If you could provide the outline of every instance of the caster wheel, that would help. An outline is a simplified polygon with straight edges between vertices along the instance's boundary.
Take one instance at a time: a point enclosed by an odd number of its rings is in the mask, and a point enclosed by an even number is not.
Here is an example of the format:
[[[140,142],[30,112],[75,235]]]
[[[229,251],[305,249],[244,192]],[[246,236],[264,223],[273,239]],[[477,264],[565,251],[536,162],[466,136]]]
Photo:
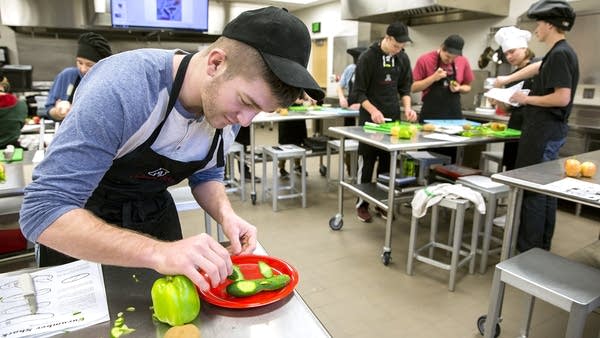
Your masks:
[[[319,172],[322,177],[325,177],[327,174],[327,168],[326,166],[322,166],[319,168]]]
[[[391,252],[384,252],[382,255],[382,261],[385,266],[389,265],[389,264],[391,260]]]
[[[330,219],[329,221],[329,225],[332,230],[340,230],[343,226],[343,220],[341,216],[341,215],[338,214]]]
[[[252,205],[256,205],[256,203],[257,197],[255,193],[252,193],[251,196]]]
[[[485,332],[485,324],[487,317],[487,315],[483,315],[477,319],[477,326],[480,333],[483,336]],[[500,334],[501,331],[499,323],[497,323],[495,329],[494,337],[497,338]]]

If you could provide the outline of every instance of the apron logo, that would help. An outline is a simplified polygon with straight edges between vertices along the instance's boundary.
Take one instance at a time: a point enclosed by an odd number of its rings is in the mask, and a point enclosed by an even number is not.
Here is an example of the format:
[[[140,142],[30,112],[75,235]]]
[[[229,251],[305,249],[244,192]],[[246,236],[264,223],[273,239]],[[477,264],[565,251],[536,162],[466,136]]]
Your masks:
[[[390,74],[386,74],[384,82],[391,82],[392,80],[391,76]]]
[[[166,170],[168,169],[161,168],[148,172],[148,175],[154,177],[162,177],[170,173],[170,171]]]

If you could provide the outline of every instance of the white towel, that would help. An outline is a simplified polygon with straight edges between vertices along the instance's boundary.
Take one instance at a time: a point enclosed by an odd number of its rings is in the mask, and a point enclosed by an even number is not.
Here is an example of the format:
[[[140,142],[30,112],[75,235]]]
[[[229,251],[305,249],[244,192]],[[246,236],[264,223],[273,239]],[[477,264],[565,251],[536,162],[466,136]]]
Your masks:
[[[485,214],[486,210],[484,199],[480,193],[460,184],[452,184],[444,183],[424,188],[417,191],[411,203],[413,216],[419,218],[423,217],[429,207],[439,203],[443,198],[458,199],[460,198],[470,200],[475,206],[480,214]]]

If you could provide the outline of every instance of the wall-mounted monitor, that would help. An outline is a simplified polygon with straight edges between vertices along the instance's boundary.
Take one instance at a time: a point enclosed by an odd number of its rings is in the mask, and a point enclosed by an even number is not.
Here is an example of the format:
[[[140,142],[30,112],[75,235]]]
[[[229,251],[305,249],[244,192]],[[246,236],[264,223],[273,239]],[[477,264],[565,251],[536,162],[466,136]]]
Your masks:
[[[112,27],[117,28],[160,29],[208,31],[208,0],[111,0],[111,13]]]

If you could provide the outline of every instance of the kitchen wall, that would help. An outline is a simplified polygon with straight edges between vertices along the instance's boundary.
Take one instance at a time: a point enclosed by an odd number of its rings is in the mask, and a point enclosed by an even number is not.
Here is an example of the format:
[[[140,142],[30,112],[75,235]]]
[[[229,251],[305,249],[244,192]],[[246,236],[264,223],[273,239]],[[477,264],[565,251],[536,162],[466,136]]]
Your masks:
[[[335,90],[336,86],[335,75],[339,76],[346,65],[351,62],[351,57],[345,53],[346,48],[358,45],[366,46],[382,37],[385,32],[386,25],[365,23],[340,19],[340,1],[333,1],[325,4],[293,12],[310,28],[312,22],[321,22],[321,33],[311,33],[312,39],[328,39],[328,74],[331,74],[327,87],[327,96],[336,96]],[[405,49],[413,64],[420,55],[439,46],[447,35],[454,33],[462,35],[466,41],[464,54],[470,61],[473,69],[478,69],[477,62],[479,56],[487,46],[497,47],[490,32],[490,28],[517,24],[517,20],[535,0],[511,0],[509,16],[505,18],[476,20],[409,27],[410,35],[414,42]],[[73,64],[76,47],[76,39],[58,35],[54,37],[44,37],[31,34],[16,33],[6,26],[0,26],[0,46],[7,46],[12,63],[34,64],[34,80],[50,80],[62,69]],[[596,57],[600,52],[600,44],[590,42],[588,37],[600,32],[600,15],[578,17],[573,31],[568,34],[568,38],[578,53],[583,83],[598,83],[600,79],[600,68],[594,66]],[[191,42],[150,40],[139,40],[134,37],[110,42],[116,52],[138,48],[181,48],[189,51],[203,48],[205,44]],[[214,2],[220,6],[212,6],[210,27],[217,27],[246,10],[258,7],[254,4]],[[531,47],[538,55],[542,55],[548,50],[545,45],[532,40]],[[524,22],[519,25],[523,28],[533,30],[535,22]],[[493,73],[493,66],[489,65],[486,69]],[[227,19],[224,13],[229,13]]]
[[[494,40],[490,29],[511,25],[516,25],[533,32],[535,25],[533,21],[518,22],[519,18],[535,0],[511,0],[509,17],[503,18],[493,18],[417,26],[409,26],[409,34],[414,42],[406,47],[406,51],[413,65],[420,55],[431,50],[438,48],[446,37],[451,34],[460,34],[466,41],[463,53],[469,60],[473,69],[478,70],[477,62],[482,52],[487,46],[498,47]],[[338,1],[295,12],[309,27],[311,22],[322,21],[322,32],[318,34],[313,34],[313,38],[324,38],[333,39],[338,36],[350,36],[363,46],[368,45],[367,41],[375,41],[381,38],[385,32],[386,25],[362,23],[340,19],[340,5]],[[578,16],[573,30],[567,34],[567,38],[578,53],[582,77],[581,83],[600,83],[600,67],[596,66],[597,55],[600,55],[600,44],[590,42],[589,36],[600,33],[600,15]],[[332,47],[329,59],[334,61],[345,60],[345,65],[352,60],[348,55],[340,59],[339,54],[345,55],[345,49],[333,49],[334,44],[330,43]],[[534,35],[529,47],[539,56],[544,55],[548,49],[545,45],[537,41]],[[330,73],[340,75],[342,68],[331,61]],[[327,89],[327,96],[336,96],[335,91],[336,84],[329,82]],[[494,75],[495,69],[492,64],[484,68]]]

